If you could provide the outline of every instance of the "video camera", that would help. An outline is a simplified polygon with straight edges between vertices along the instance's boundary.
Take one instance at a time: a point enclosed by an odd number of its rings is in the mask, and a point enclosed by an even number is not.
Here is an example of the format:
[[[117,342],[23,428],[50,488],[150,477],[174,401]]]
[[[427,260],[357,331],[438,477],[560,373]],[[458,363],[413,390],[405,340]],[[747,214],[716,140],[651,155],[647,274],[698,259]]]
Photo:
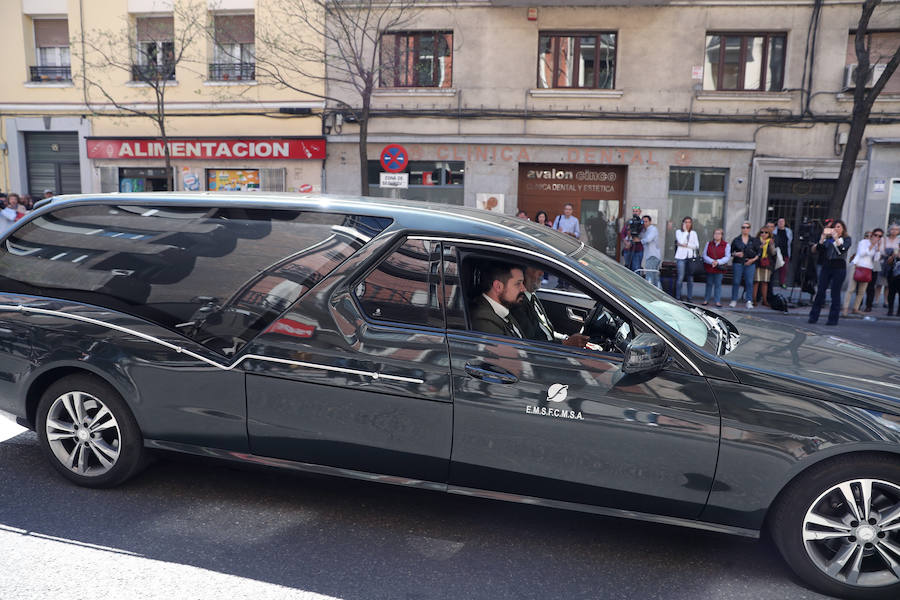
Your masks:
[[[631,237],[639,237],[643,230],[643,223],[641,217],[633,215],[627,225],[630,238]]]

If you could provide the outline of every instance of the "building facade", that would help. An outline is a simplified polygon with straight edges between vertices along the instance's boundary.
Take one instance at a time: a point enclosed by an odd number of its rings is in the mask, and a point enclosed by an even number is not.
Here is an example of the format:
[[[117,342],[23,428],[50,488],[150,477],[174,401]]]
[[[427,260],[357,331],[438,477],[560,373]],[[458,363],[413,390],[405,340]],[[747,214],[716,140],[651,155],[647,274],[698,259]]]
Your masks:
[[[0,102],[0,135],[7,151],[3,153],[3,190],[40,196],[47,188],[55,193],[165,190],[171,185],[180,190],[225,190],[320,191],[325,148],[319,113],[324,103],[312,94],[306,96],[268,86],[256,72],[256,30],[266,26],[267,11],[260,13],[255,0],[111,0],[103,3],[84,0],[11,0],[0,4],[6,51],[0,70],[6,83]],[[164,105],[171,171],[166,170],[165,151],[155,117]],[[302,84],[313,93],[325,87],[320,80]]]
[[[711,239],[713,229],[724,226],[727,236],[735,236],[745,218],[755,225],[783,216],[796,231],[804,220],[824,220],[839,169],[852,105],[853,36],[861,4],[841,1],[719,0],[668,2],[527,2],[515,0],[476,0],[422,10],[407,30],[387,32],[394,50],[382,50],[379,60],[393,62],[374,93],[367,145],[370,194],[424,199],[517,212],[558,214],[569,201],[584,224],[585,240],[615,256],[620,250],[617,233],[634,205],[666,227],[665,257],[674,254],[674,233],[684,216],[692,216],[702,239]],[[869,125],[843,213],[854,235],[885,222],[900,206],[900,164],[896,155],[900,131],[900,73],[896,73],[872,110],[881,123]],[[358,193],[357,127],[338,118],[328,138],[327,191]],[[900,43],[900,3],[886,1],[870,23],[873,62],[886,62]],[[409,188],[400,190],[380,187],[380,152],[394,143],[408,152]]]

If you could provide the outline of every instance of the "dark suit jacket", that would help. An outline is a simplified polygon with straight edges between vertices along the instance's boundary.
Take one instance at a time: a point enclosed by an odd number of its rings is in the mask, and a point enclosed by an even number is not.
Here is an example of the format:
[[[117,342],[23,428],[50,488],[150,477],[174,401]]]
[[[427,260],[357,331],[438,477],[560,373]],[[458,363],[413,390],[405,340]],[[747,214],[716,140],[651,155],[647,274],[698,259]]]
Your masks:
[[[519,305],[513,308],[511,312],[522,332],[524,338],[541,341],[549,341],[546,335],[539,325],[539,318],[535,309],[527,298]]]
[[[471,313],[473,329],[479,331],[491,334],[512,337],[519,337],[515,332],[511,326],[498,315],[496,313],[483,295],[480,295],[473,301]],[[519,331],[523,331],[523,329],[517,320],[515,324]],[[509,320],[514,322],[515,318],[510,313]]]

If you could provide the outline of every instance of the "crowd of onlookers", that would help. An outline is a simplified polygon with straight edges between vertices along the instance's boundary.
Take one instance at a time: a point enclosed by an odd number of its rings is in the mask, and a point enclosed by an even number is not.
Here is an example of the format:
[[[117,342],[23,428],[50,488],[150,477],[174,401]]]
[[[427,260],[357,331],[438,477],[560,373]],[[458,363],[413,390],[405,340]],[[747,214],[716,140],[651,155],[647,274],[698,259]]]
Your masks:
[[[0,192],[0,233],[7,231],[14,223],[24,217],[27,213],[33,209],[35,201],[29,193],[20,194],[12,192],[7,194]],[[52,190],[46,189],[43,194],[43,198],[50,198],[55,195]]]
[[[820,225],[813,223],[805,224],[804,235],[794,244],[794,233],[783,217],[769,222],[754,232],[749,220],[742,223],[740,233],[729,242],[722,228],[713,230],[712,238],[701,243],[690,216],[685,216],[674,234],[675,281],[673,294],[676,298],[692,301],[695,275],[705,275],[705,296],[701,304],[722,307],[721,289],[724,276],[730,269],[733,277],[729,307],[736,307],[740,301],[749,310],[758,302],[765,306],[778,302],[778,308],[786,310],[786,300],[772,291],[774,286],[785,286],[793,251],[799,249],[801,265],[795,265],[795,271],[802,271],[812,299],[808,322],[816,323],[829,294],[830,304],[826,325],[836,325],[840,314],[871,312],[873,305],[882,296],[890,317],[895,314],[895,300],[900,292],[900,223],[889,224],[887,235],[881,227],[866,232],[855,248],[843,220],[829,219]],[[659,287],[662,256],[659,243],[659,231],[649,215],[642,215],[640,207],[635,206],[619,232],[623,264]],[[551,219],[546,211],[538,211],[533,221],[581,239],[580,225],[571,204],[565,204],[563,214]],[[842,306],[842,291],[846,280],[848,289]],[[517,217],[529,219],[525,211],[519,211]],[[900,315],[900,303],[896,314]]]

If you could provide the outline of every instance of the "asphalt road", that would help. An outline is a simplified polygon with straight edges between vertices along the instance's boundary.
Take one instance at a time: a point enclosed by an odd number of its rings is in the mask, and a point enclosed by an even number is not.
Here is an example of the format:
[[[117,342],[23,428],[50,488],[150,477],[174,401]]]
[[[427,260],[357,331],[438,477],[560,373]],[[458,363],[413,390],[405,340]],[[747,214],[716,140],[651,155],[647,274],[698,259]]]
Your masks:
[[[249,471],[193,460],[159,460],[130,483],[113,490],[78,489],[58,477],[43,457],[33,434],[20,429],[0,412],[0,599],[90,598],[193,599],[361,599],[420,600],[435,598],[491,599],[561,598],[753,600],[825,598],[806,589],[786,568],[770,543],[687,529],[368,483],[266,471]],[[819,329],[888,350],[897,342],[900,323],[849,321],[836,328]],[[773,321],[799,324],[799,317],[770,314]]]

